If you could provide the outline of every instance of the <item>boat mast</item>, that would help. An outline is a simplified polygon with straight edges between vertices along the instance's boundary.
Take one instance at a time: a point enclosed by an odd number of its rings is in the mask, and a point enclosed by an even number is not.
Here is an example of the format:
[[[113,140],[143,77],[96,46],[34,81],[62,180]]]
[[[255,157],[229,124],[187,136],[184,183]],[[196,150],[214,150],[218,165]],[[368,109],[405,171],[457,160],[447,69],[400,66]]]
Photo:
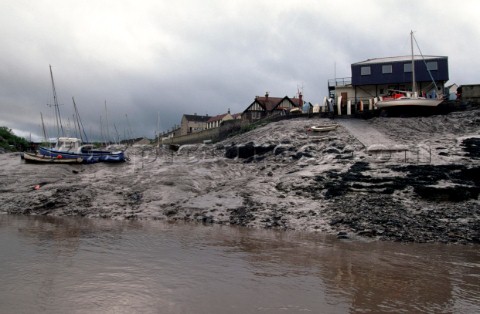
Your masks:
[[[80,138],[83,143],[88,143],[88,138],[85,132],[85,127],[84,129],[83,123],[79,114],[79,112],[75,102],[74,97],[72,97],[73,104],[75,113],[76,122],[78,125],[79,132],[80,134]],[[82,135],[83,132],[83,137]],[[85,140],[84,138],[85,136]]]
[[[414,58],[413,41],[413,31],[411,31],[411,47],[412,65],[412,90],[413,96],[415,95],[416,91],[416,84],[415,71]]]
[[[114,128],[116,133],[116,140],[115,144],[120,144],[119,134],[116,126],[114,122],[113,126],[114,124]]]
[[[106,119],[105,117],[106,123],[106,130],[105,135],[107,139],[108,143],[110,143],[111,139],[109,131],[108,117],[108,113],[106,99],[105,102],[105,111]]]
[[[45,127],[43,116],[41,112],[40,111],[42,126],[45,142],[46,142],[50,143],[48,139],[47,134]]]
[[[52,65],[49,65],[51,77],[52,86],[54,102],[55,115],[56,119],[57,133],[57,138],[61,136],[65,136],[62,124],[60,112],[57,98],[52,69]]]
[[[159,148],[160,146],[161,141],[160,134],[160,119],[159,112],[157,112],[157,133],[158,139],[157,144]]]

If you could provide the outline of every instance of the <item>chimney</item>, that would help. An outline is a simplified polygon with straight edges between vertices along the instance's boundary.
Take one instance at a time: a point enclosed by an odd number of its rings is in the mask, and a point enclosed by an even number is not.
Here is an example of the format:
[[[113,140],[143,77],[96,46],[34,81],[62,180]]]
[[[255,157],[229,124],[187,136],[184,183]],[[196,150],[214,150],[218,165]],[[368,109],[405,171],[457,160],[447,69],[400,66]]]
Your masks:
[[[268,102],[268,97],[269,95],[268,90],[265,95],[265,101]]]
[[[230,108],[228,108],[228,114],[230,114]]]
[[[301,92],[299,94],[299,108],[302,109],[303,107],[303,96]]]

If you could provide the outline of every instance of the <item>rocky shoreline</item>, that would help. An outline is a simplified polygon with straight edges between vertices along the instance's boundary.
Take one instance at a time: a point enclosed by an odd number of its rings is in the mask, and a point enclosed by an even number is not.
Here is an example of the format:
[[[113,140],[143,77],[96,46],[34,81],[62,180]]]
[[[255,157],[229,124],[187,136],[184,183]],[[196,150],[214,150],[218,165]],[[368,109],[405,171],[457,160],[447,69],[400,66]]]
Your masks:
[[[129,163],[114,165],[101,164],[72,166],[64,165],[34,165],[22,163],[17,154],[1,154],[0,212],[11,214],[40,215],[67,215],[119,219],[161,219],[169,221],[185,220],[206,223],[230,224],[256,228],[273,228],[337,234],[339,238],[366,238],[407,242],[480,243],[480,109],[474,109],[441,116],[406,118],[374,118],[367,121],[370,126],[407,148],[401,151],[373,152],[363,145],[342,126],[326,134],[313,134],[307,130],[313,125],[332,124],[331,120],[301,118],[276,122],[213,145],[183,145],[176,153],[165,147],[158,148],[147,146],[130,148],[128,152],[131,159]]]

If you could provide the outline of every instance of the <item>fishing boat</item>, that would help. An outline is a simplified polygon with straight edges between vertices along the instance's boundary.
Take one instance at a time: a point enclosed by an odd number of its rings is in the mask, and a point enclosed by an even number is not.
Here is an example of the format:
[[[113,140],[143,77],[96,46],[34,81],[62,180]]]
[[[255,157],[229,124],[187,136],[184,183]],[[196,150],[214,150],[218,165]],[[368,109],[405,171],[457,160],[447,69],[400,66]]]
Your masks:
[[[423,97],[418,95],[416,88],[415,73],[415,60],[413,48],[413,31],[411,31],[411,56],[412,78],[412,91],[405,91],[391,90],[389,95],[383,97],[375,104],[378,109],[384,109],[394,107],[401,107],[405,106],[412,107],[436,107],[443,102],[443,99],[429,98]],[[433,82],[435,86],[435,82]]]
[[[117,151],[97,150],[90,144],[82,145],[81,139],[75,138],[59,137],[54,148],[40,147],[38,152],[42,155],[49,157],[65,159],[73,159],[82,158],[84,163],[105,162],[122,162],[126,161],[125,150]]]
[[[312,131],[315,132],[326,132],[335,130],[338,126],[337,124],[331,124],[333,125],[317,126],[313,126],[308,129]]]
[[[25,161],[25,162],[34,163],[45,163],[66,164],[77,164],[82,163],[84,162],[83,158],[80,157],[75,159],[73,158],[69,159],[65,159],[61,157],[56,157],[56,158],[39,154],[35,153],[31,153],[25,152],[22,156]]]
[[[42,147],[39,148],[39,154],[48,158],[66,160],[70,159],[75,160],[81,159],[83,163],[108,162],[122,162],[126,161],[125,150],[115,151],[95,149],[93,145],[89,144],[82,144],[83,142],[82,130],[87,142],[88,140],[84,131],[78,110],[74,99],[72,98],[75,111],[75,125],[79,132],[81,138],[71,137],[66,137],[64,134],[64,130],[61,121],[61,116],[58,103],[52,69],[50,65],[50,71],[52,86],[55,113],[57,130],[57,140],[54,148]],[[44,125],[43,124],[43,115],[42,118],[42,122],[45,138],[47,138]]]

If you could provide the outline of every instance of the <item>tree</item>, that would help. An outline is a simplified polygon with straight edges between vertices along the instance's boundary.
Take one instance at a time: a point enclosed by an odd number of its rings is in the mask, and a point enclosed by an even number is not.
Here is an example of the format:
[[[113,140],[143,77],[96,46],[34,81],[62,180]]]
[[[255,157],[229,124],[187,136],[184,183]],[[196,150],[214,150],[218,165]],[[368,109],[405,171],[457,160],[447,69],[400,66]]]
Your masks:
[[[28,141],[23,138],[17,136],[13,134],[12,130],[8,128],[3,126],[4,127],[0,127],[0,147],[4,148],[7,151],[24,151],[30,146]]]

